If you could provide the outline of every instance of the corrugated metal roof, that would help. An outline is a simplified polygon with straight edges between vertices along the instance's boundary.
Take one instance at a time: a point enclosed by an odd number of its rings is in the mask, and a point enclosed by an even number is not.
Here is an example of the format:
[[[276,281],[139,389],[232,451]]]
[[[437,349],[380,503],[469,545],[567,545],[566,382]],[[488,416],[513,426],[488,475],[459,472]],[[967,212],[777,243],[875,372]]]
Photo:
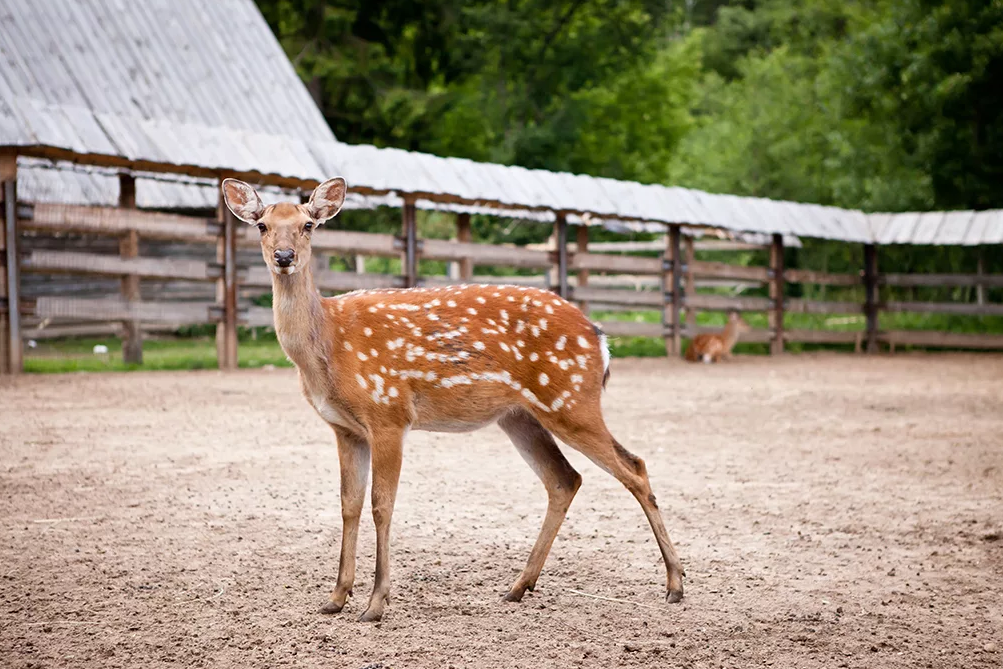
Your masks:
[[[0,128],[0,145],[21,146],[42,145],[86,153],[116,155],[134,159],[269,173],[312,179],[324,174],[309,148],[311,142],[332,142],[335,138],[252,0],[146,0],[142,2],[119,0],[6,0],[0,7]]]

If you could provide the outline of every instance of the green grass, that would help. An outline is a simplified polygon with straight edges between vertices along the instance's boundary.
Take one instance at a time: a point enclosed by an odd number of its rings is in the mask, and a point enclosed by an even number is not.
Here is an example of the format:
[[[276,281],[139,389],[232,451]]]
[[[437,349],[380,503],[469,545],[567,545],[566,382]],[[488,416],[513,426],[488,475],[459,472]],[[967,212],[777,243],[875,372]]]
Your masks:
[[[153,370],[177,370],[212,369],[217,367],[215,339],[204,337],[149,339],[144,341],[143,349],[144,361],[142,365],[126,364],[122,361],[121,342],[113,338],[96,339],[92,338],[53,340],[40,342],[37,348],[26,351],[25,368],[28,372],[45,373]],[[239,360],[241,368],[254,368],[269,365],[288,367],[292,366],[273,337],[254,340],[240,341]],[[105,354],[93,354],[94,345],[106,345],[109,351]]]

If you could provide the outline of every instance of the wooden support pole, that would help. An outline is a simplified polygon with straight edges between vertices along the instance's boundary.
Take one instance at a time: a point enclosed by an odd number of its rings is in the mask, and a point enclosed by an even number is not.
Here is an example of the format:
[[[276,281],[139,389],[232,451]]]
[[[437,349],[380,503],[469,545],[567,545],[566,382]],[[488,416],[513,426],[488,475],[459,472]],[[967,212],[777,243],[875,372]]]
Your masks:
[[[581,254],[588,253],[589,231],[588,226],[584,225],[578,225],[576,235],[576,253]],[[581,268],[577,273],[577,288],[587,288],[589,283],[589,271]],[[587,301],[579,300],[578,305],[582,312],[588,315],[591,307]]]
[[[566,217],[563,212],[559,212],[555,221],[555,232],[557,248],[557,261],[556,265],[557,279],[557,292],[563,298],[567,299],[569,295],[568,286],[568,259],[567,238],[568,234]]]
[[[130,320],[122,322],[122,347],[123,361],[127,364],[142,364],[143,358],[142,328],[139,321]],[[120,192],[118,206],[123,209],[136,209],[136,189],[135,178],[130,174],[119,174]],[[127,231],[119,241],[120,258],[131,259],[139,257],[139,234],[135,229]],[[141,300],[140,279],[139,275],[129,274],[121,278],[121,292],[124,300],[128,302],[137,302]]]
[[[984,256],[983,247],[979,246],[977,249],[977,263],[976,272],[977,276],[981,278],[985,274],[984,263]],[[978,305],[985,305],[985,285],[980,282],[976,284],[976,301]]]
[[[772,275],[769,285],[769,296],[772,301],[772,307],[768,314],[769,325],[773,332],[770,347],[770,351],[772,355],[782,354],[784,350],[784,291],[785,286],[784,271],[784,255],[783,236],[779,234],[773,234],[770,250],[770,267]]]
[[[23,372],[23,353],[20,322],[20,278],[18,254],[18,243],[16,215],[16,194],[17,168],[16,153],[0,153],[0,184],[3,194],[3,219],[0,234],[0,245],[3,249],[5,293],[0,298],[6,298],[7,310],[6,314],[0,314],[0,373],[17,374]]]
[[[405,287],[415,287],[418,283],[417,233],[416,224],[416,209],[414,201],[405,201],[402,211],[402,236],[404,243],[404,252],[402,256],[402,272]]]
[[[695,266],[695,253],[694,240],[692,236],[686,236],[684,240],[685,266],[686,264],[685,281],[685,296],[688,298],[696,295]],[[685,310],[685,322],[688,329],[692,332],[696,332],[697,322],[697,312],[695,307],[687,306]]]
[[[469,213],[459,213],[456,220],[457,228],[457,242],[466,243],[472,242],[472,233],[471,222]],[[468,257],[458,261],[459,272],[457,278],[462,282],[469,282],[473,280],[474,270],[473,260]]]
[[[672,356],[677,356],[682,354],[681,335],[682,280],[681,229],[679,225],[670,225],[666,241],[667,246],[665,256],[670,264],[669,270],[663,274],[664,287],[669,294],[669,299],[663,313],[663,324],[668,330],[665,339],[667,355]]]
[[[236,219],[227,207],[220,192],[217,214],[217,219],[221,228],[221,234],[217,242],[217,261],[222,268],[221,276],[217,281],[217,304],[222,304],[223,318],[217,325],[216,340],[218,368],[224,370],[234,370],[238,368],[237,297],[238,293],[236,259]]]
[[[866,317],[866,352],[875,354],[878,350],[878,315],[879,303],[878,280],[878,270],[876,248],[875,244],[864,244],[864,269],[863,278],[865,289],[865,304],[864,309]]]

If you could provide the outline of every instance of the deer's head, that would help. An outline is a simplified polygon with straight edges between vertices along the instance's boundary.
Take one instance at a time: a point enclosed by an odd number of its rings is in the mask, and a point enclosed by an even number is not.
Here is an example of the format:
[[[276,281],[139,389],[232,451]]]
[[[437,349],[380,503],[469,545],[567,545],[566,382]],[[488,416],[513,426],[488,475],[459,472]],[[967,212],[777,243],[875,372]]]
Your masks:
[[[265,207],[253,186],[235,179],[225,179],[222,183],[222,190],[227,207],[239,219],[249,224],[256,225],[260,233],[263,258],[271,271],[278,275],[293,274],[300,268],[308,267],[311,259],[311,236],[313,228],[338,214],[345,200],[347,185],[343,178],[335,177],[319,185],[312,194],[308,204],[279,203]]]
[[[737,311],[730,311],[728,317],[728,324],[738,333],[750,332],[751,326],[747,323]]]

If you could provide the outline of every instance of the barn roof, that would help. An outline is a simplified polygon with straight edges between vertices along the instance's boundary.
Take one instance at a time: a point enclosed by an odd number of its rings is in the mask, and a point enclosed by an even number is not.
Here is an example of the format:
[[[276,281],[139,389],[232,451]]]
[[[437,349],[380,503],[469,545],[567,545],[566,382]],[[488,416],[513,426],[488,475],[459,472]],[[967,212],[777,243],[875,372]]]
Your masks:
[[[646,229],[672,223],[763,235],[776,233],[854,242],[934,244],[978,244],[1003,242],[1003,211],[878,214],[817,205],[729,195],[436,156],[397,149],[350,145],[338,142],[252,0],[5,0],[0,6],[0,146],[22,147],[20,194],[24,200],[114,204],[119,191],[114,165],[137,173],[137,205],[150,208],[214,207],[218,195],[213,176],[225,172],[256,176],[275,185],[307,186],[337,174],[345,175],[354,191],[352,206],[399,205],[405,196],[422,208],[492,213],[550,222],[560,210],[573,222],[614,225]],[[114,168],[53,169],[52,149],[59,156]],[[151,175],[167,167],[189,176]]]

